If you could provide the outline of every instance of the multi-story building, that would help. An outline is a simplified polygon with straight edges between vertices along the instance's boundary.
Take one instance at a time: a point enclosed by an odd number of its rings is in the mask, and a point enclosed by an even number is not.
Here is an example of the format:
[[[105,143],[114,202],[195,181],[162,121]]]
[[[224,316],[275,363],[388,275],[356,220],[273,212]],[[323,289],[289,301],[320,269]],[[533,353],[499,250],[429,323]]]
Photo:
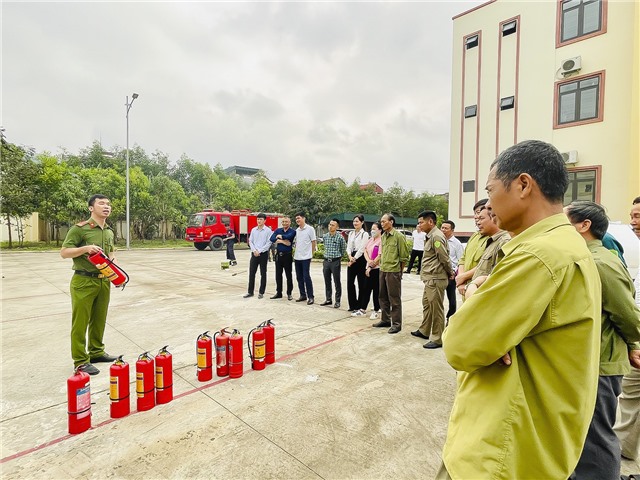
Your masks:
[[[475,231],[472,215],[472,204],[486,196],[484,189],[491,163],[502,150],[522,140],[538,139],[554,144],[563,154],[570,174],[570,183],[564,203],[577,199],[592,200],[605,205],[611,219],[626,222],[633,198],[640,195],[640,125],[639,121],[640,5],[638,1],[574,0],[530,1],[493,0],[454,17],[449,217],[457,223],[457,231],[464,234]]]

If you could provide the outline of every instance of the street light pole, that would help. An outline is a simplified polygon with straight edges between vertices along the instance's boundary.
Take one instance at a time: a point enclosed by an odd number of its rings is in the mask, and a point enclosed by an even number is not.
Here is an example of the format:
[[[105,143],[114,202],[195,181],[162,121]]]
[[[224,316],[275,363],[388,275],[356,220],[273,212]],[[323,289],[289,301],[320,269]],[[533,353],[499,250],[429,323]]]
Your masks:
[[[131,102],[129,102],[129,98],[127,95],[125,104],[126,110],[126,250],[130,249],[130,189],[129,166],[130,168],[129,159],[129,112],[134,101],[139,95],[133,92]]]

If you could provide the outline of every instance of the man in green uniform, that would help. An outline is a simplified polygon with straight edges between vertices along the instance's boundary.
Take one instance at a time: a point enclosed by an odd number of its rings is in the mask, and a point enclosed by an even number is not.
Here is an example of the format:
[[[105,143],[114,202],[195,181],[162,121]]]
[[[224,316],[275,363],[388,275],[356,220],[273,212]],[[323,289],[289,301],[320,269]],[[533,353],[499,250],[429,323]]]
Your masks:
[[[640,342],[640,320],[640,312],[634,301],[635,287],[627,270],[617,255],[604,247],[602,241],[610,223],[603,207],[591,201],[574,201],[564,209],[571,223],[585,240],[597,267],[602,286],[602,311],[600,361],[600,367],[596,405],[582,454],[571,480],[618,480],[620,476],[621,462],[620,457],[621,451],[620,442],[614,431],[618,398],[621,392],[622,377],[630,371],[630,363],[635,367],[640,367]]]
[[[510,147],[501,153],[491,166],[486,188],[498,226],[514,236],[501,249],[501,258],[486,281],[451,318],[443,336],[443,348],[447,361],[458,371],[456,396],[450,417],[443,457],[444,465],[437,478],[510,480],[517,479],[567,479],[577,465],[594,410],[598,380],[600,342],[601,284],[594,261],[584,241],[567,220],[562,203],[569,178],[561,154],[551,144],[530,139]]]
[[[65,239],[60,253],[63,258],[72,258],[74,274],[71,280],[70,289],[72,305],[71,350],[74,366],[93,376],[100,372],[92,363],[109,362],[116,360],[115,356],[108,355],[104,349],[103,339],[110,296],[111,282],[98,271],[95,265],[88,260],[88,256],[102,251],[113,261],[114,243],[114,233],[105,221],[111,212],[111,203],[105,195],[96,194],[89,199],[90,218],[71,227]]]
[[[423,308],[423,320],[421,325],[416,331],[412,331],[410,335],[429,340],[423,347],[429,349],[442,348],[441,335],[445,326],[445,320],[443,300],[448,281],[453,275],[450,261],[448,243],[446,238],[440,229],[436,226],[437,218],[436,213],[432,211],[423,211],[418,216],[418,230],[426,233],[426,239],[420,273],[424,286],[422,302]]]

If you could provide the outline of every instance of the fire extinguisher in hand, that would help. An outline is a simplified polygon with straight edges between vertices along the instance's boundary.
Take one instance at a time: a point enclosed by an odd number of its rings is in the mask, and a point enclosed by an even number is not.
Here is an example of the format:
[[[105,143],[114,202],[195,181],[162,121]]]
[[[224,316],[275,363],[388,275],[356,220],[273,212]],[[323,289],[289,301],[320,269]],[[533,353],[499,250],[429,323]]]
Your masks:
[[[119,356],[110,368],[110,414],[111,418],[119,418],[127,416],[130,412],[130,392],[129,375],[130,371],[129,364],[123,360],[123,356]]]
[[[216,355],[216,373],[218,377],[224,377],[229,375],[229,341],[230,337],[227,333],[226,328],[224,328],[214,334],[214,340]]]
[[[243,374],[243,338],[238,329],[234,329],[229,339],[229,362],[229,378],[240,378]]]
[[[68,432],[71,434],[78,434],[88,430],[91,426],[91,406],[90,383],[89,375],[76,368],[73,375],[67,379],[68,411]]]
[[[212,340],[207,331],[198,336],[196,344],[197,364],[197,377],[198,381],[207,381],[212,379]]]
[[[265,367],[265,333],[261,324],[249,332],[247,339],[248,350],[251,361],[252,369],[257,370],[263,370]]]
[[[155,378],[156,400],[156,404],[165,404],[170,402],[173,398],[173,382],[172,359],[171,353],[167,350],[168,346],[163,346],[155,357]]]
[[[137,405],[137,410],[142,411],[149,410],[155,406],[154,365],[153,357],[147,352],[145,352],[139,356],[136,365],[136,383]]]
[[[98,270],[117,287],[121,287],[124,289],[129,280],[129,276],[122,268],[117,265],[102,251],[99,251],[92,255],[88,256],[88,260],[95,265]]]

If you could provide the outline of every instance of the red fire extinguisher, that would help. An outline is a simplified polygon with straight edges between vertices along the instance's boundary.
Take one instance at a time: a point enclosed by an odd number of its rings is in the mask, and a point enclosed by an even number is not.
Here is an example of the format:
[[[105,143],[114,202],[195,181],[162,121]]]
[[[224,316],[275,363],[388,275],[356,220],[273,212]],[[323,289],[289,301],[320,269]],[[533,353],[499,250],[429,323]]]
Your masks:
[[[243,374],[243,338],[240,334],[239,330],[234,329],[229,339],[229,378],[240,378]]]
[[[218,377],[224,377],[229,375],[229,334],[228,336],[225,328],[214,334],[214,340],[216,352],[216,372]]]
[[[197,346],[196,350],[197,356],[197,377],[198,381],[207,381],[212,379],[212,340],[207,331],[197,337]]]
[[[76,368],[73,375],[67,379],[68,411],[68,432],[71,434],[78,434],[88,430],[91,426],[91,406],[90,383],[89,375]]]
[[[117,287],[122,286],[123,290],[129,280],[129,276],[122,268],[117,265],[101,251],[100,251],[92,255],[88,256],[88,260],[95,265],[97,269]]]
[[[265,333],[261,324],[249,332],[247,339],[248,350],[251,361],[252,369],[257,370],[264,370],[265,366]]]
[[[137,411],[145,411],[155,407],[154,382],[154,360],[149,354],[149,352],[145,352],[139,356],[136,365],[136,382],[137,404]]]
[[[275,363],[275,325],[272,321],[272,318],[263,323],[263,330],[265,334],[265,345],[266,349],[265,358],[265,364],[271,364]]]
[[[173,382],[172,359],[172,355],[167,351],[168,346],[163,346],[155,357],[155,378],[156,400],[156,404],[166,404],[173,400]]]
[[[129,364],[123,360],[123,356],[119,356],[115,362],[110,367],[110,414],[111,418],[119,418],[127,416],[130,412],[130,401]]]

